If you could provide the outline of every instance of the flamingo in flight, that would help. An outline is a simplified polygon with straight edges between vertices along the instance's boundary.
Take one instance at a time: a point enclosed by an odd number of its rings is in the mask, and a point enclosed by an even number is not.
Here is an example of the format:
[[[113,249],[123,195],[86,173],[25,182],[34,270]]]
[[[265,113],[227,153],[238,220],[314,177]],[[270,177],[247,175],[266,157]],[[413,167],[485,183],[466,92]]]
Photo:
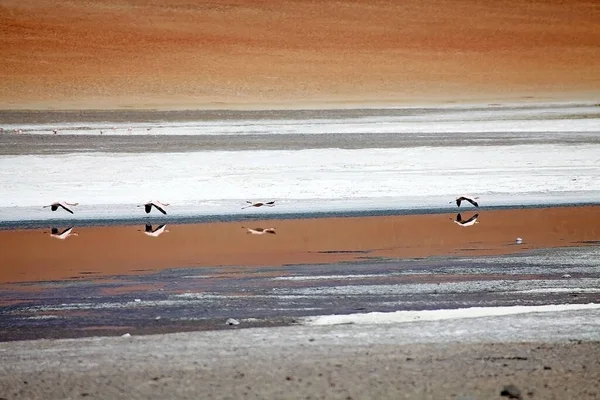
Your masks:
[[[474,200],[479,198],[480,197],[475,197],[463,195],[461,196],[456,198],[455,201],[457,205],[457,207],[460,207],[462,201],[466,201],[472,204],[473,206],[478,207],[478,204],[476,200]],[[453,201],[449,202],[452,203]]]
[[[152,200],[142,205],[137,206],[140,207],[144,207],[146,213],[150,213],[152,208],[153,207],[154,207],[163,214],[167,215],[167,213],[164,208],[165,207],[170,205],[167,203],[163,203],[159,201],[155,200]]]
[[[51,231],[50,236],[57,239],[64,240],[71,236],[78,236],[78,233],[73,232],[73,227],[70,227],[66,229],[59,233],[59,230],[56,228],[52,228]]]
[[[275,205],[275,201],[265,202],[257,202],[247,201],[247,202],[249,205],[241,208],[243,209],[251,207],[256,207],[256,208],[264,206],[269,207],[274,207]]]
[[[63,208],[63,209],[72,214],[74,213],[72,209],[69,207],[76,206],[80,203],[69,203],[65,201],[61,201],[59,202],[55,202],[49,205],[44,206],[43,208],[51,207],[51,211],[57,211],[59,207]]]
[[[453,222],[461,226],[466,227],[471,226],[477,223],[479,223],[478,218],[479,214],[475,214],[470,218],[466,220],[463,220],[461,215],[462,214],[458,213],[455,220]]]
[[[248,228],[243,226],[241,227],[247,230],[247,234],[261,235],[268,234],[276,234],[275,228]]]
[[[166,224],[162,224],[157,227],[158,228],[152,229],[152,224],[147,224],[146,223],[144,232],[147,236],[156,237],[160,236],[161,234],[165,232],[169,232],[170,231],[166,229]]]

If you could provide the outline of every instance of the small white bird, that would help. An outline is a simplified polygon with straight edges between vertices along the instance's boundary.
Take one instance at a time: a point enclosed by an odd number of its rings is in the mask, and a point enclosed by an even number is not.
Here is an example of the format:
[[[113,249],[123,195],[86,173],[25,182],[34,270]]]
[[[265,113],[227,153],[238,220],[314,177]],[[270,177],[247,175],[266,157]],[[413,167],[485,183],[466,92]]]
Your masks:
[[[167,215],[167,213],[164,208],[164,207],[169,206],[169,203],[162,203],[156,200],[152,200],[142,205],[137,206],[140,207],[144,207],[146,213],[150,213],[152,208],[153,207],[154,207],[163,214]]]
[[[261,235],[268,234],[276,234],[275,228],[271,227],[272,228],[248,228],[243,226],[241,227],[247,230],[247,234]]]
[[[471,226],[477,223],[479,223],[478,218],[479,213],[472,216],[472,217],[466,220],[463,220],[461,215],[462,214],[458,213],[455,220],[453,222],[459,225],[464,227]]]
[[[73,227],[69,227],[60,233],[59,232],[57,228],[52,228],[51,231],[50,236],[54,238],[64,240],[71,236],[78,236],[78,233],[73,232]]]
[[[275,205],[275,201],[265,202],[257,202],[247,201],[247,202],[249,205],[241,208],[243,209],[251,207],[256,207],[256,208],[264,206],[269,207],[274,207]]]
[[[74,213],[73,210],[69,207],[74,206],[76,206],[80,203],[69,203],[65,201],[61,201],[59,202],[55,202],[49,205],[44,206],[43,208],[51,207],[51,211],[56,211],[60,207],[64,209],[68,212],[72,214]]]
[[[466,201],[470,203],[476,207],[478,207],[478,203],[474,200],[479,198],[480,197],[475,197],[463,195],[464,196],[456,197],[455,201],[448,202],[451,203],[456,202],[457,206],[460,207],[462,201]]]
[[[157,237],[161,235],[161,234],[165,232],[169,232],[170,231],[166,229],[166,225],[164,224],[160,225],[156,228],[153,230],[151,224],[146,224],[145,227],[144,233],[149,236],[153,237]]]

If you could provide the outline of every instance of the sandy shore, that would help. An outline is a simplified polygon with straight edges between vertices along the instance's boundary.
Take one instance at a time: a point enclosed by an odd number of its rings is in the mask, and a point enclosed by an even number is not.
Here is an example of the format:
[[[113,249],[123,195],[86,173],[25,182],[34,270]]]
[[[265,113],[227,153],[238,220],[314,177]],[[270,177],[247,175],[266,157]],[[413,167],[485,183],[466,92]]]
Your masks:
[[[0,108],[71,109],[160,108],[164,109],[312,107],[327,104],[339,107],[369,104],[407,104],[475,101],[479,102],[595,99],[600,88],[600,40],[599,5],[593,2],[532,2],[516,0],[502,3],[440,0],[424,3],[414,0],[402,2],[364,1],[253,1],[245,0],[206,2],[173,1],[166,4],[147,1],[90,1],[80,2],[7,0],[0,7],[0,55],[2,59]]]
[[[303,399],[309,398],[346,399],[501,399],[500,393],[506,385],[514,385],[520,390],[520,399],[598,399],[600,374],[597,310],[581,312],[526,314],[517,316],[403,323],[390,325],[346,325],[319,327],[295,326],[291,327],[174,334],[139,337],[96,338],[73,340],[45,340],[22,342],[0,343],[3,361],[0,365],[0,394],[3,398],[52,399],[76,398],[117,399],[209,398],[214,399],[252,398]],[[589,329],[574,329],[579,325]]]
[[[534,249],[593,244],[600,240],[600,206],[503,210],[478,210],[471,208],[461,208],[462,217],[466,219],[479,212],[479,223],[470,227],[461,227],[451,221],[457,214],[410,215],[378,217],[322,218],[172,225],[166,225],[169,230],[159,237],[148,237],[143,232],[145,226],[76,227],[74,231],[80,235],[63,241],[50,237],[50,229],[32,230],[0,231],[0,241],[6,245],[0,256],[0,263],[5,266],[0,273],[0,282],[14,282],[60,280],[79,275],[109,276],[180,267],[245,266],[249,267],[294,264],[334,263],[346,261],[388,258],[392,259],[455,255],[471,256],[516,253]],[[242,227],[261,228],[276,227],[276,235],[251,235]],[[521,245],[514,244],[517,237],[524,238]]]

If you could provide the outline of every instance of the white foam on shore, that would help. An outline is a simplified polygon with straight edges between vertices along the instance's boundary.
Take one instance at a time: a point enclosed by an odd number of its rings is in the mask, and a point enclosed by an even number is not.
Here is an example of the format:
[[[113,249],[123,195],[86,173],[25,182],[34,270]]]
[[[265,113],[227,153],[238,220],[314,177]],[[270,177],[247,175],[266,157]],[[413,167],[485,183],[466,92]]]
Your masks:
[[[412,311],[380,312],[350,314],[346,315],[332,315],[307,317],[300,320],[302,324],[314,326],[319,325],[360,324],[392,324],[419,321],[428,321],[452,319],[477,318],[484,317],[511,315],[529,313],[539,313],[596,309],[600,309],[600,304],[592,303],[587,304],[565,304],[534,306],[485,307],[475,307],[471,308],[434,310]]]

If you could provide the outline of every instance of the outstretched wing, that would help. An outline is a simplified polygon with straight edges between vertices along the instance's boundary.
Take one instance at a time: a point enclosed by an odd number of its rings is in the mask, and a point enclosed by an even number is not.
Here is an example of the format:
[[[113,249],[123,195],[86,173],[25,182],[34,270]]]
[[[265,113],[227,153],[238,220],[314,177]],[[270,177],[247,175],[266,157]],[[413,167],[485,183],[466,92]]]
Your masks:
[[[73,211],[69,208],[62,204],[59,204],[60,206],[61,207],[68,212],[72,214],[73,214]]]
[[[161,207],[154,203],[152,205],[163,214],[167,214],[165,210]]]
[[[463,223],[467,224],[471,222],[473,222],[478,219],[478,214],[476,214],[474,215]]]
[[[164,224],[163,224],[159,226],[153,231],[155,233],[159,231],[164,230],[164,229],[166,225]]]
[[[60,235],[62,236],[63,235],[70,233],[71,230],[72,232],[73,227],[70,227],[66,228],[63,232],[62,231]]]
[[[478,207],[478,203],[474,200],[467,198],[466,199],[466,200],[476,207]]]

